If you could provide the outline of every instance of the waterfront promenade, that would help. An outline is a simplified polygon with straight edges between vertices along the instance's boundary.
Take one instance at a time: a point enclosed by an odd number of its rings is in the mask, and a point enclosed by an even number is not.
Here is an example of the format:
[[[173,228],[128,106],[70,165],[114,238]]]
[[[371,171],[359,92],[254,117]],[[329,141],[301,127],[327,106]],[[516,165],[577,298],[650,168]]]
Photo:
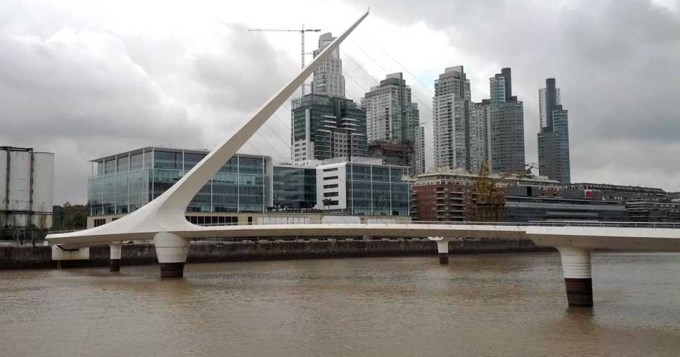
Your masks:
[[[387,239],[367,240],[356,238],[334,239],[330,238],[320,239],[315,238],[289,239],[269,238],[271,239],[246,239],[222,241],[209,240],[192,242],[189,247],[187,260],[189,264],[198,263],[239,261],[307,259],[339,258],[344,257],[376,257],[426,255],[437,255],[437,243],[428,239]],[[58,263],[52,259],[52,247],[40,245],[33,247],[29,244],[20,245],[15,243],[0,243],[0,269],[51,268],[56,268]],[[537,247],[529,240],[514,241],[490,240],[481,241],[460,239],[449,243],[449,250],[451,254],[545,251],[552,248]],[[157,264],[155,246],[147,242],[124,244],[120,264],[124,266],[152,264]],[[61,261],[61,268],[79,267],[110,266],[110,249],[107,245],[89,248],[89,260]]]

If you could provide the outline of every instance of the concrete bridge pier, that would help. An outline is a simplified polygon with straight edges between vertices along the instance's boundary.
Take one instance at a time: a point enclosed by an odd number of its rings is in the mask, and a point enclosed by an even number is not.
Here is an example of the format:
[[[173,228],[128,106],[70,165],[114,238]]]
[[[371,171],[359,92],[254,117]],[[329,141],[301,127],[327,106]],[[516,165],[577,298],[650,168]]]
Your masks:
[[[58,245],[52,245],[52,253],[51,251],[52,260],[57,262],[57,269],[61,269],[65,261],[65,266],[69,266],[68,262],[75,261],[89,260],[90,256],[89,251],[89,247],[77,248],[64,248]]]
[[[119,242],[113,242],[109,244],[110,248],[110,271],[113,272],[119,272],[120,270],[120,265],[122,249],[122,244]]]
[[[439,264],[445,265],[449,263],[449,241],[446,239],[441,238],[443,239],[437,241],[437,245],[439,261]]]
[[[571,307],[593,307],[593,301],[591,259],[590,250],[565,246],[556,247],[560,253],[566,289],[568,304]]]
[[[158,260],[160,264],[161,272],[161,278],[182,278],[183,276],[184,266],[187,258],[189,245],[189,240],[184,239],[174,234],[166,232],[159,232],[154,237],[154,242]]]

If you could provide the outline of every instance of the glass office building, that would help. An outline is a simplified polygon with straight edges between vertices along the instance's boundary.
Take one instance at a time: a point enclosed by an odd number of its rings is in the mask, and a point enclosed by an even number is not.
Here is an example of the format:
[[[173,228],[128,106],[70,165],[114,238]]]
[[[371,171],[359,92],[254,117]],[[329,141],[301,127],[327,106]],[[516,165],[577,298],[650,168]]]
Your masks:
[[[315,208],[316,202],[316,167],[310,167],[287,165],[276,165],[273,169],[273,205],[275,209],[284,210],[302,210]]]
[[[406,216],[410,215],[410,182],[403,179],[407,176],[410,170],[406,167],[356,164],[350,163],[346,172],[347,182],[347,204],[351,213],[361,215],[391,215]]]
[[[507,222],[519,222],[574,221],[603,222],[626,222],[630,220],[625,206],[622,202],[608,201],[600,201],[584,199],[567,199],[559,197],[513,196],[506,196],[506,201],[505,205],[507,213]]]
[[[157,197],[170,187],[207,155],[208,151],[149,147],[92,160],[92,173],[88,183],[88,202],[93,216],[124,214],[134,211]],[[272,205],[273,168],[271,157],[240,154],[235,154],[197,194],[187,208],[187,212],[263,212]]]
[[[410,182],[406,180],[409,172],[409,167],[366,163],[346,162],[317,166],[317,207],[326,210],[345,213],[352,215],[388,216],[410,216]]]

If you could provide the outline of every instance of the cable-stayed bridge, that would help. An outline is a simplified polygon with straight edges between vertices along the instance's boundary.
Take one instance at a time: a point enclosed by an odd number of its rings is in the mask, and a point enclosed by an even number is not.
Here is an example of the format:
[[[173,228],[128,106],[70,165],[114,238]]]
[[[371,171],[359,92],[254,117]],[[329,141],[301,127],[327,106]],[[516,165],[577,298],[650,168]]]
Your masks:
[[[592,306],[592,285],[590,252],[595,249],[649,251],[680,251],[680,229],[674,225],[667,226],[651,225],[597,225],[564,223],[560,225],[475,224],[433,222],[400,224],[301,224],[230,226],[196,226],[185,219],[186,207],[196,194],[301,85],[368,15],[367,11],[341,35],[321,52],[314,60],[267,102],[229,138],[212,151],[176,183],[153,201],[126,216],[105,225],[82,231],[47,235],[47,240],[53,246],[53,258],[57,260],[77,257],[85,247],[110,244],[112,264],[120,261],[123,240],[153,240],[161,268],[161,277],[182,277],[190,239],[265,236],[367,236],[390,237],[429,237],[437,242],[441,262],[448,262],[448,241],[455,238],[502,239],[529,239],[538,245],[556,247],[561,255],[568,300],[570,306]]]

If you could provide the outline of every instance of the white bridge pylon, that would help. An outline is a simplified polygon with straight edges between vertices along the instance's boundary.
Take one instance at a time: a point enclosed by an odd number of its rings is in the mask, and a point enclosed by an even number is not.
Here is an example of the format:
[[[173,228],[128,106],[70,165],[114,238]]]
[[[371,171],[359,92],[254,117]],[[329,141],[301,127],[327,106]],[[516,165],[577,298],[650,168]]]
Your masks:
[[[104,225],[82,231],[60,234],[51,234],[46,237],[51,244],[77,245],[107,244],[112,241],[135,239],[152,239],[158,232],[186,232],[199,229],[196,225],[192,224],[185,219],[186,207],[200,190],[220,169],[256,132],[329,56],[368,15],[368,10],[342,34],[328,46],[290,82],[260,108],[251,119],[244,124],[231,136],[214,149],[192,169],[170,188],[154,200],[135,211],[117,220]]]

